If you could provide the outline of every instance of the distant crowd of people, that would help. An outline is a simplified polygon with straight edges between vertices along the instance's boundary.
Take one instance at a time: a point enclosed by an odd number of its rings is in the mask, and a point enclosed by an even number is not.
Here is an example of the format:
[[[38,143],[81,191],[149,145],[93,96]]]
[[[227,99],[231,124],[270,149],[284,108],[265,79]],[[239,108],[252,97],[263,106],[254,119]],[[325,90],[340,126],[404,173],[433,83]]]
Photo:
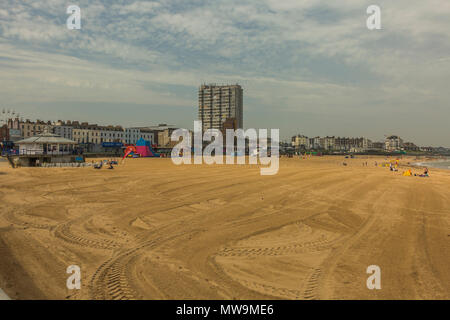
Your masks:
[[[380,164],[376,161],[374,161],[374,166],[377,167],[379,166],[386,167],[388,166],[390,171],[393,172],[398,172],[399,170],[399,166],[400,164],[399,159],[395,160],[396,161],[392,160],[388,163],[386,158],[386,162]],[[425,166],[423,173],[418,174],[412,172],[412,169],[409,169],[403,172],[403,175],[406,176],[428,177],[429,177],[429,169]],[[363,167],[367,167],[369,166],[369,162],[367,161],[363,161],[362,164]],[[346,161],[342,161],[342,166],[348,166],[348,164]],[[346,159],[348,158],[347,156]]]

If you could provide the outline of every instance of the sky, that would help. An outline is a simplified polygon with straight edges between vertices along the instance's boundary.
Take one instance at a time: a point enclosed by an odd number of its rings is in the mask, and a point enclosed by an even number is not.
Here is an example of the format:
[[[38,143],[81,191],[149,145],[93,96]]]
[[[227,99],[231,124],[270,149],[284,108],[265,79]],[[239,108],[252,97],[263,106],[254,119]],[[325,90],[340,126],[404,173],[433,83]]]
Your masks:
[[[107,125],[142,126],[167,123],[191,129],[197,116],[198,88],[202,83],[239,84],[244,87],[244,127],[249,128],[279,128],[282,140],[297,134],[312,136],[363,136],[376,141],[382,141],[385,135],[396,134],[419,145],[450,147],[450,1],[446,0],[347,0],[343,1],[307,0],[167,0],[155,1],[93,0],[66,1],[60,0],[0,0],[0,108],[13,109],[26,119],[59,120],[78,120]],[[369,30],[366,25],[368,5],[378,5],[381,9],[381,30]],[[78,5],[81,10],[81,30],[69,30],[66,25],[68,5]]]

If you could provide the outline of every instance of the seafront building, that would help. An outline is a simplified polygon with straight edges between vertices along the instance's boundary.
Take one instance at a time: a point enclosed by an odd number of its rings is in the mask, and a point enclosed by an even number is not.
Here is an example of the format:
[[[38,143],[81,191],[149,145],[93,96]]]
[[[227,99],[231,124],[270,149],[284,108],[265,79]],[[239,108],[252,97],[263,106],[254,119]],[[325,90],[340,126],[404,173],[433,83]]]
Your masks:
[[[142,127],[124,128],[121,126],[91,124],[87,122],[82,122],[69,120],[65,121],[60,120],[53,122],[46,122],[38,120],[34,122],[29,120],[24,121],[17,118],[8,120],[7,128],[3,137],[6,139],[6,132],[8,132],[8,139],[14,142],[23,139],[33,137],[42,133],[53,133],[63,138],[75,141],[80,147],[89,152],[101,152],[106,150],[104,149],[118,148],[128,144],[134,144],[141,138],[156,144],[159,133],[165,129],[161,128],[152,129],[151,127]]]
[[[17,117],[16,119],[8,119],[8,128],[18,128],[21,132],[21,137],[24,138],[32,137],[39,134],[46,132],[51,132],[53,126],[50,121],[45,122],[40,120],[32,121],[28,119],[24,121],[20,121]]]
[[[292,147],[300,149],[310,149],[310,143],[309,138],[303,135],[296,135],[298,136],[293,136],[291,142]]]
[[[387,136],[385,140],[385,150],[390,151],[404,150],[403,149],[403,138],[402,140],[399,136],[393,135],[389,135],[391,136]]]
[[[10,139],[9,130],[6,124],[2,126],[0,126],[0,142],[3,142],[10,141]]]
[[[403,145],[403,149],[406,151],[420,151],[420,147],[419,147],[413,143],[411,142],[404,142]]]
[[[154,126],[124,128],[120,126],[109,125],[105,126],[70,120],[65,121],[59,120],[54,122],[37,120],[35,121],[16,119],[4,119],[5,125],[0,127],[0,141],[2,148],[2,153],[6,149],[9,153],[18,141],[39,135],[43,133],[52,133],[60,137],[76,142],[83,151],[96,153],[107,152],[118,153],[123,146],[135,144],[141,138],[152,143],[153,148],[163,149],[169,153],[171,148],[179,142],[171,142],[171,133],[179,127],[165,123]],[[229,85],[221,86],[213,85],[202,85],[199,90],[199,117],[203,124],[203,131],[210,128],[219,129],[225,138],[227,129],[235,130],[242,128],[243,121],[242,106],[242,88],[238,85]],[[311,138],[300,134],[292,137],[290,147],[297,151],[315,150],[334,153],[357,152],[400,152],[404,151],[415,152],[438,152],[443,153],[446,148],[420,147],[411,142],[406,142],[397,135],[387,135],[383,142],[373,142],[365,137],[352,138],[354,137],[317,136]]]
[[[135,143],[139,140],[140,134],[141,132],[139,128],[125,128],[125,144],[137,144]]]
[[[72,140],[73,138],[73,126],[72,126],[70,121],[69,120],[67,124],[63,121],[59,120],[54,124],[53,131],[54,133],[64,138]]]
[[[337,137],[332,136],[308,138],[307,136],[301,135],[297,135],[292,137],[291,142],[291,146],[296,150],[320,150],[334,152],[363,152],[368,150],[372,147],[372,143],[369,139],[361,137],[357,138]]]
[[[96,124],[90,124],[86,122],[80,123],[76,120],[73,124],[73,136],[74,140],[81,144],[95,144],[100,145],[106,142],[113,142],[124,143],[125,133],[121,126],[100,126]]]
[[[164,124],[159,124],[155,126],[138,127],[134,129],[139,129],[141,133],[145,140],[153,141],[151,143],[159,148],[164,148],[168,147],[171,143],[170,138],[172,132],[178,128],[177,126],[163,123]],[[151,137],[152,138],[146,139],[145,136]]]
[[[332,136],[308,138],[307,136],[298,134],[300,135],[293,136],[291,140],[291,147],[298,151],[303,150],[318,150],[343,153],[344,152],[396,152],[405,151],[416,152],[420,151],[427,152],[433,152],[434,149],[439,149],[430,147],[428,148],[419,147],[411,142],[404,142],[403,139],[396,135],[388,135],[383,142],[373,142],[369,139],[362,137],[355,138],[349,137],[336,137]]]
[[[203,132],[209,129],[214,129],[223,130],[223,124],[228,120],[226,119],[234,118],[238,128],[243,128],[243,89],[239,84],[231,85],[204,84],[200,86],[198,93],[198,118],[202,123],[202,128]]]

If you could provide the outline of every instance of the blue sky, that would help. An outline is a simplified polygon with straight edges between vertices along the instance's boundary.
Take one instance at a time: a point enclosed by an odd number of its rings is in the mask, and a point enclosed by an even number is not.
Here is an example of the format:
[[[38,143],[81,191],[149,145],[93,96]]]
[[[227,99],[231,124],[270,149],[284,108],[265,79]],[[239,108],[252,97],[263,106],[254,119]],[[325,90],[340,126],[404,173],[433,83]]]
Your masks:
[[[191,129],[197,113],[197,88],[202,83],[240,83],[244,88],[244,127],[267,128],[280,128],[282,139],[298,133],[309,135],[364,136],[380,141],[385,134],[397,134],[420,145],[449,146],[450,90],[450,2],[446,0],[346,1],[299,0],[219,0],[211,1],[189,0],[139,1],[100,0],[78,1],[44,0],[38,1],[1,0],[0,8],[0,107],[13,108],[29,119],[79,119],[101,124],[148,125],[167,122]],[[366,27],[366,8],[372,4],[380,5],[382,12],[382,30],[369,31]],[[67,30],[66,25],[66,8],[73,3],[81,8],[82,30]]]

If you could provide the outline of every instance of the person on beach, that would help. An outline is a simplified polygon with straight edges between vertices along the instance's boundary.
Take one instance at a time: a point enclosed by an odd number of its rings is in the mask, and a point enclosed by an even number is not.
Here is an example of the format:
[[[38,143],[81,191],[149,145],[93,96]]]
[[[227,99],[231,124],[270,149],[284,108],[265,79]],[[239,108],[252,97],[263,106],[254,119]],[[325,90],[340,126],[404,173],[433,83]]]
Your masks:
[[[112,159],[111,159],[107,161],[107,165],[109,165],[108,169],[114,169],[113,164],[113,163]]]

